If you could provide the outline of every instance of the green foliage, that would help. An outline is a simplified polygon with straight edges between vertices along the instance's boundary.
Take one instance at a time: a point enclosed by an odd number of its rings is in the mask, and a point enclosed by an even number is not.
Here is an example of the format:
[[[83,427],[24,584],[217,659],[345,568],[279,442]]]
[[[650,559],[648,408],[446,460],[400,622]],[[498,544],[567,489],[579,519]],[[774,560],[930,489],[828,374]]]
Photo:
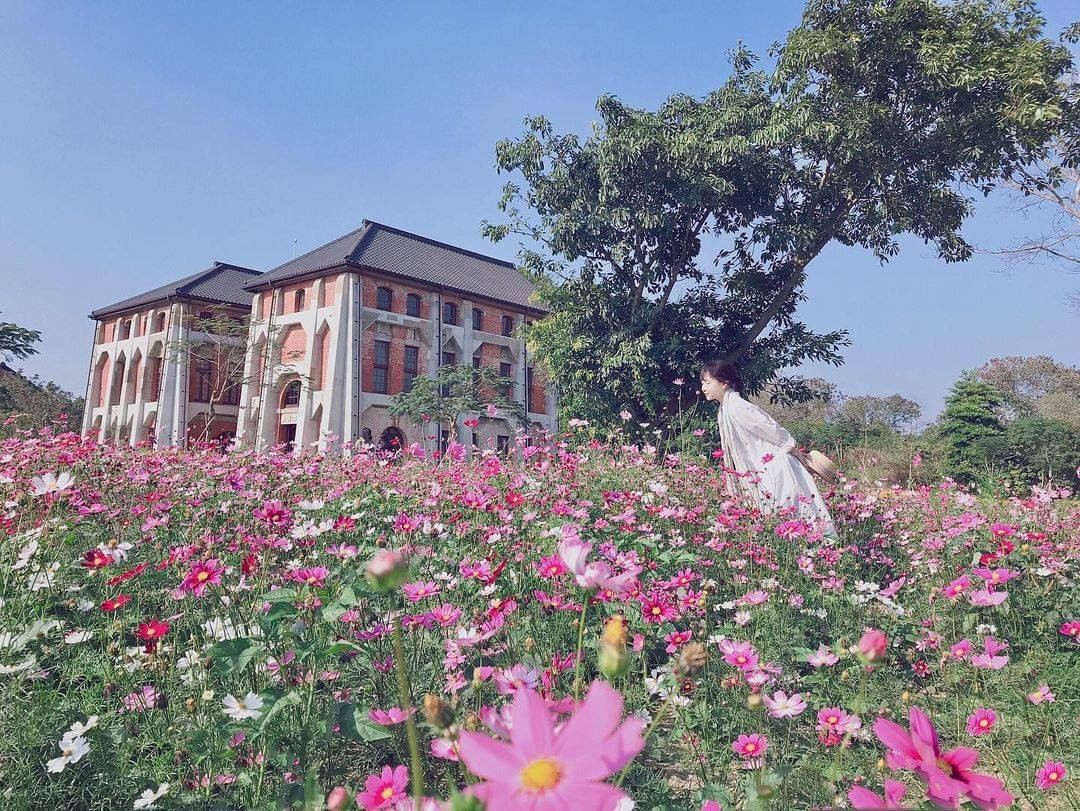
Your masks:
[[[1014,491],[1031,485],[1071,479],[1080,464],[1080,430],[1066,423],[1038,416],[1019,418],[1007,426],[1002,434],[985,439],[979,444],[987,462],[997,471],[1000,478]]]
[[[946,460],[954,476],[960,480],[971,481],[977,474],[985,469],[987,461],[987,443],[1000,437],[1004,430],[997,413],[1001,403],[1001,397],[994,388],[969,376],[965,376],[955,384],[946,402],[939,434],[946,447]]]
[[[0,322],[0,361],[13,359],[23,359],[38,352],[34,345],[42,339],[39,331],[29,329],[10,322]]]
[[[36,376],[28,377],[0,363],[0,437],[14,430],[47,426],[66,419],[67,429],[78,430],[84,407],[84,400],[65,391],[52,381],[44,381]]]
[[[541,301],[553,312],[527,330],[535,351],[561,388],[561,401],[568,414],[600,423],[627,407],[638,420],[675,411],[674,379],[692,377],[701,358],[718,356],[740,361],[751,394],[782,371],[809,359],[839,364],[847,338],[842,330],[817,334],[795,319],[809,265],[830,242],[863,247],[884,263],[898,251],[898,235],[908,233],[936,246],[944,261],[964,261],[972,251],[959,232],[970,206],[963,187],[986,191],[1013,171],[1045,154],[1050,140],[1076,126],[1075,103],[1059,84],[1072,68],[1068,49],[1042,35],[1043,21],[1029,3],[836,0],[809,3],[802,23],[778,49],[774,73],[757,70],[752,53],[736,51],[731,78],[702,100],[674,94],[656,112],[631,108],[610,95],[598,100],[599,122],[589,138],[557,134],[544,116],[530,117],[520,139],[499,141],[496,150],[499,171],[520,173],[525,184],[507,183],[500,205],[507,221],[484,226],[490,239],[521,235],[536,247],[522,250],[521,263],[537,282]],[[723,235],[728,245],[710,271],[701,260],[702,240],[709,233]]]

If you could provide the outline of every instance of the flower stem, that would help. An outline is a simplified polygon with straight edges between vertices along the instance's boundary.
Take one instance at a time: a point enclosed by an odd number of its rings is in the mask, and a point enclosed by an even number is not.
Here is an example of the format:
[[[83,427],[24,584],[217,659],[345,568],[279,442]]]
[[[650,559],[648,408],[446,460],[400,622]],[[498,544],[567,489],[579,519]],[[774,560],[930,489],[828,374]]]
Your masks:
[[[575,675],[573,687],[575,703],[580,699],[581,685],[581,681],[580,676],[581,670],[584,633],[589,602],[589,594],[586,592],[581,614],[579,618],[579,630],[577,646],[577,654],[575,670]]]
[[[672,699],[675,694],[673,690],[668,696],[647,729],[643,737],[643,743],[641,751],[644,751],[650,737],[653,732],[672,705]],[[616,787],[621,787],[627,773],[631,764],[628,762],[620,772],[616,783]]]
[[[424,792],[422,767],[415,721],[410,711],[412,707],[411,694],[405,665],[400,616],[395,614],[393,621],[393,640],[399,695],[402,711],[406,713],[406,730],[410,755],[412,786],[415,811],[420,811]]]

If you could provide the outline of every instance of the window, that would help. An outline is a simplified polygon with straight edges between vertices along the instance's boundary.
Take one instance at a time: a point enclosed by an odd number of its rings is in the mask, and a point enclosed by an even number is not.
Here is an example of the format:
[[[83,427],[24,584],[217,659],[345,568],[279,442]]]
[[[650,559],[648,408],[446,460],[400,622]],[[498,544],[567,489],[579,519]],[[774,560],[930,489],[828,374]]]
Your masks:
[[[155,327],[154,331],[159,332],[164,331],[165,327],[166,318],[166,314],[163,312],[161,312],[156,315],[155,322]]]
[[[163,361],[161,357],[157,356],[152,358],[150,370],[151,378],[150,400],[155,401],[159,399],[162,379],[163,367]]]
[[[526,412],[531,411],[531,397],[533,385],[533,367],[526,367],[526,381],[525,398]]]
[[[388,393],[388,378],[390,347],[390,341],[375,340],[375,348],[373,388],[376,393]]]
[[[413,346],[406,346],[404,350],[404,391],[409,392],[413,386],[414,381],[418,373],[419,347]]]
[[[123,324],[121,334],[122,341],[131,337],[132,324],[132,320],[126,320]]]
[[[406,303],[406,314],[415,317],[421,317],[421,297],[413,293],[407,294]]]
[[[450,325],[458,325],[458,305],[452,302],[445,302],[443,309],[443,322]]]
[[[294,298],[294,312],[300,312],[304,310],[305,306],[306,291],[303,289],[295,291]]]
[[[472,311],[472,326],[474,330],[483,331],[483,313],[482,309],[473,306]]]
[[[472,366],[475,370],[481,368],[482,362],[481,356],[475,354],[472,359]]]
[[[391,289],[383,286],[377,287],[376,302],[377,309],[387,311],[392,311],[393,294]]]
[[[211,383],[212,370],[210,361],[206,360],[197,360],[195,364],[195,375],[191,390],[191,400],[194,402],[209,402],[211,398],[211,394],[212,382]]]
[[[501,362],[500,365],[500,376],[508,378],[512,376],[512,367],[510,363]],[[514,393],[514,384],[511,382],[505,386],[503,394],[508,399],[513,399]]]
[[[281,408],[296,408],[299,406],[301,391],[301,384],[299,380],[294,380],[287,385],[283,393]]]
[[[514,323],[512,316],[502,316],[502,335],[508,337],[513,335]]]
[[[443,351],[442,356],[442,366],[454,366],[456,362],[456,353]],[[450,397],[449,387],[445,385],[441,387],[441,397]]]
[[[445,454],[448,448],[450,437],[449,431],[445,430],[441,431],[440,444],[440,453]]]
[[[209,320],[213,318],[213,313],[209,311],[200,311],[198,314],[198,318],[201,320]]]
[[[501,453],[506,453],[509,449],[509,443],[510,437],[507,435],[497,435],[497,450]]]

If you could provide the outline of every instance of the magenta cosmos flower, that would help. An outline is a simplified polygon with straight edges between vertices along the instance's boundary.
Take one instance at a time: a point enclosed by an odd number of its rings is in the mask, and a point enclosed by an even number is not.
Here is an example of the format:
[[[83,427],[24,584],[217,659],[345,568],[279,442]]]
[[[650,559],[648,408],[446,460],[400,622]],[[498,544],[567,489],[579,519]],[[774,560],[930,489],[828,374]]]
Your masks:
[[[766,737],[757,733],[748,735],[746,734],[740,734],[736,740],[732,743],[732,750],[741,757],[745,759],[750,759],[762,756],[766,751],[768,747],[768,741]]]
[[[887,779],[884,782],[884,797],[880,796],[861,786],[853,786],[848,793],[848,799],[851,803],[852,807],[858,811],[875,811],[879,809],[903,809],[902,802],[906,792],[906,787],[898,781]]]
[[[1048,790],[1054,787],[1066,778],[1067,772],[1063,763],[1051,761],[1048,761],[1041,766],[1037,772],[1036,777],[1036,786],[1041,790]]]
[[[225,567],[216,559],[209,559],[195,564],[190,568],[181,585],[181,590],[190,592],[197,596],[201,597],[210,585],[220,584]]]
[[[968,797],[981,808],[995,808],[1009,806],[1015,798],[1003,788],[1001,780],[969,771],[978,759],[978,753],[971,748],[957,747],[945,752],[941,751],[936,730],[927,715],[915,706],[909,709],[910,732],[889,719],[879,718],[874,724],[874,733],[888,748],[886,762],[890,768],[900,770],[914,770],[927,784],[927,796],[932,802],[947,807],[955,807],[963,798]]]
[[[487,811],[540,811],[572,808],[581,811],[610,811],[625,794],[602,781],[621,769],[643,748],[642,721],[634,716],[619,724],[624,703],[621,695],[604,682],[596,681],[573,715],[556,735],[554,721],[542,697],[532,689],[518,689],[510,710],[512,724],[509,744],[479,733],[461,732],[460,757],[471,771],[486,781],[472,787],[469,791],[485,802]]]
[[[990,733],[993,729],[997,721],[996,713],[992,709],[984,708],[977,708],[973,714],[968,717],[966,724],[967,732],[973,736],[978,736]]]
[[[391,807],[400,800],[406,797],[406,789],[408,781],[408,769],[404,766],[398,766],[392,770],[390,766],[384,766],[380,775],[371,775],[367,777],[365,791],[359,794],[356,799],[360,806],[368,811]]]

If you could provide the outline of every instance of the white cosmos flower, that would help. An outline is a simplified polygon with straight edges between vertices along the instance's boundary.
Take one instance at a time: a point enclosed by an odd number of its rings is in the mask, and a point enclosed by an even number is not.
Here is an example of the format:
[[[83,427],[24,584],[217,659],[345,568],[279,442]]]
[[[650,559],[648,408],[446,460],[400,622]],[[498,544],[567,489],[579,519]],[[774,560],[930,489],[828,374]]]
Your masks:
[[[170,783],[162,783],[156,790],[148,788],[134,801],[133,808],[137,811],[140,809],[149,809],[156,808],[156,801],[169,792]]]
[[[49,773],[62,773],[68,764],[78,762],[90,749],[89,743],[85,738],[77,736],[70,738],[66,736],[58,743],[62,753],[59,757],[48,761],[47,766]]]
[[[234,720],[239,721],[258,718],[261,714],[261,709],[263,705],[263,701],[260,696],[250,692],[242,699],[238,699],[230,694],[226,696],[223,702],[224,708],[224,713]]]
[[[31,480],[31,494],[36,497],[57,493],[70,488],[74,483],[75,479],[69,472],[65,471],[58,477],[51,473],[46,473],[39,477],[33,477]]]
[[[64,639],[64,643],[73,645],[87,641],[93,637],[93,632],[81,629],[75,629],[65,634]]]

